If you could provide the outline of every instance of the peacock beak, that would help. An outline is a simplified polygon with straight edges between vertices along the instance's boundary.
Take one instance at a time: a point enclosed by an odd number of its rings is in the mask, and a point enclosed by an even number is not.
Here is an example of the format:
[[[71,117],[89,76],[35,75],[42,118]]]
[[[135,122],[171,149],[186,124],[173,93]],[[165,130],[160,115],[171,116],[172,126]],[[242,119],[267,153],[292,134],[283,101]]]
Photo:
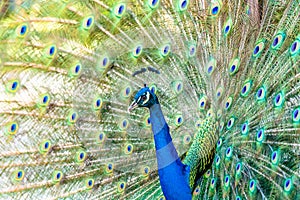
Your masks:
[[[128,112],[130,112],[137,107],[138,107],[138,105],[136,101],[133,101],[129,107],[128,108]]]

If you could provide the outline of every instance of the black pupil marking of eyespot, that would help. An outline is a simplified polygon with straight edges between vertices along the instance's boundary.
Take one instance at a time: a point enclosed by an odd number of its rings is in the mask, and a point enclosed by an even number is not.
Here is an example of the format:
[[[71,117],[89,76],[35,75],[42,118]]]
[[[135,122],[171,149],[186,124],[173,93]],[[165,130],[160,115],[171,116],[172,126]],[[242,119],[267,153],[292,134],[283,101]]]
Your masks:
[[[104,58],[102,64],[104,66],[106,66],[107,62],[107,58]]]
[[[87,23],[86,21],[86,26],[89,27],[92,23],[92,18],[88,18]]]
[[[163,49],[164,54],[167,54],[169,50],[169,46],[165,46],[164,51]]]
[[[226,108],[230,107],[229,106],[229,102],[226,102]]]
[[[152,6],[155,6],[156,5],[158,1],[157,0],[153,0],[152,2]]]
[[[43,101],[43,103],[47,103],[48,99],[48,97],[46,96],[44,96]]]
[[[25,25],[21,27],[21,32],[20,30],[21,35],[25,34],[27,29],[27,27]]]
[[[80,65],[76,65],[75,69],[75,73],[78,73],[80,69]]]
[[[260,138],[262,134],[262,133],[261,129],[258,134],[259,139]]]
[[[203,100],[200,105],[202,106],[200,107],[203,107],[205,103]]]
[[[17,87],[18,83],[17,82],[13,82],[12,86],[12,90],[15,90]]]
[[[254,54],[257,54],[259,51],[259,46],[256,46],[254,50]]]
[[[275,159],[277,155],[276,153],[273,153],[272,160],[276,160]]]
[[[276,97],[276,103],[279,103],[281,97],[279,93]]]
[[[246,124],[245,123],[242,127],[242,129],[244,132],[246,128]]]
[[[276,46],[277,45],[279,40],[278,37],[276,37],[273,42],[273,46]]]
[[[103,139],[103,135],[102,132],[99,136],[99,139],[102,140]]]
[[[258,92],[258,97],[261,97],[262,93],[262,89],[259,89]]]
[[[101,102],[102,101],[98,99],[96,102],[96,106],[99,107]]]
[[[287,180],[285,186],[288,187],[290,183],[290,180]]]
[[[231,67],[231,71],[232,73],[235,69],[236,67],[237,66],[233,65]]]
[[[219,10],[218,6],[215,6],[212,10],[212,14],[214,15],[218,13],[218,8]]]
[[[193,54],[195,52],[195,48],[193,46],[190,50],[190,54]]]
[[[242,90],[242,93],[245,93],[247,88],[245,85]]]
[[[295,51],[297,46],[297,42],[294,42],[292,45],[292,51],[294,52]]]
[[[84,153],[80,153],[80,159],[83,159],[84,157]]]
[[[227,150],[227,154],[230,154],[231,150],[229,147]]]
[[[185,8],[187,4],[187,1],[183,1],[181,5],[182,8]]]
[[[123,122],[123,127],[126,127],[127,125],[127,121],[125,119]]]
[[[50,49],[49,53],[51,54],[49,55],[53,55],[55,50],[55,47],[52,46]]]
[[[225,29],[226,34],[229,30],[230,26],[226,26]]]
[[[232,120],[229,120],[228,125],[230,127],[232,122],[230,121]]]
[[[16,124],[12,124],[11,127],[11,132],[14,132],[16,129]]]

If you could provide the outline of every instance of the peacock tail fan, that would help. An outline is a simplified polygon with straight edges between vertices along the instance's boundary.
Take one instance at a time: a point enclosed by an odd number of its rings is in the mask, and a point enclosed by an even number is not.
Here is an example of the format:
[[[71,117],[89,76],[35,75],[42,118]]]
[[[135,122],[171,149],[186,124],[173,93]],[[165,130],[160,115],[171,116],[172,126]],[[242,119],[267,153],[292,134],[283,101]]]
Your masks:
[[[300,4],[299,0],[277,1],[183,0],[132,0],[110,1],[91,0],[77,1],[65,0],[37,1],[33,0],[23,1],[6,0],[0,3],[0,184],[0,199],[165,199],[160,186],[150,115],[148,109],[137,109],[129,113],[127,109],[137,91],[146,85],[157,96],[171,133],[174,145],[183,161],[195,169],[190,175],[190,184],[194,199],[298,199],[300,188],[300,62],[299,58],[300,46]],[[203,154],[209,154],[209,159],[204,158]]]

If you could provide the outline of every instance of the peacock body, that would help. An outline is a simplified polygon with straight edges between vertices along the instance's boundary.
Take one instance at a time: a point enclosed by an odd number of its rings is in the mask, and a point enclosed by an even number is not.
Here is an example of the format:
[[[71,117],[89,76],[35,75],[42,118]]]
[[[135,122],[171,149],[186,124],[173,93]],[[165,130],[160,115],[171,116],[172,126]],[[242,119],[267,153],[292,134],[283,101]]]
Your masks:
[[[0,138],[0,199],[237,199],[300,199],[300,91],[300,4],[299,0],[278,1],[274,0],[267,1],[175,0],[102,1],[98,0],[70,1],[66,0],[14,1],[1,1],[0,20]],[[132,109],[138,106],[150,109]]]

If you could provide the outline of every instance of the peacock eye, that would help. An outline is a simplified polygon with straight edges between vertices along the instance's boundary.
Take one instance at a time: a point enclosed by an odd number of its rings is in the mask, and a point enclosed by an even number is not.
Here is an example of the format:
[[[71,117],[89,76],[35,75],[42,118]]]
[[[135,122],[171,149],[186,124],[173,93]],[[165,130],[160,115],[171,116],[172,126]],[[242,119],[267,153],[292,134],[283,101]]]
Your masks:
[[[147,99],[146,95],[144,95],[141,97],[143,101]]]

